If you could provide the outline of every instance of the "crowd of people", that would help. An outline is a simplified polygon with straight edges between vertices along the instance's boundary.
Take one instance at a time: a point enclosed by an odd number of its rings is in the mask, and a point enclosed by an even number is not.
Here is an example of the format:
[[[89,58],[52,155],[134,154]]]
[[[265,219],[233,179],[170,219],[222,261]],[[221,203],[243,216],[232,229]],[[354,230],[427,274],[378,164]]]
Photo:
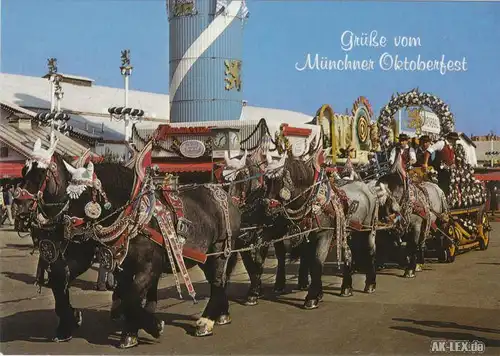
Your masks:
[[[398,150],[402,150],[401,155],[405,166],[420,167],[427,169],[430,165],[437,170],[444,165],[450,167],[454,165],[455,151],[455,146],[459,138],[457,132],[450,132],[443,138],[433,143],[431,139],[428,135],[423,135],[418,138],[411,139],[408,135],[403,133],[398,136],[398,143],[392,150],[390,154],[389,161],[393,164]]]

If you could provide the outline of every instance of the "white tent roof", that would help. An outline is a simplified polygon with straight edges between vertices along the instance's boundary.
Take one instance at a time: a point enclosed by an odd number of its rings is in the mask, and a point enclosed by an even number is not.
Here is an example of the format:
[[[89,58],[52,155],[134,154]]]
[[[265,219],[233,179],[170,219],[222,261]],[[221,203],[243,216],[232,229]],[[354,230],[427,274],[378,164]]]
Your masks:
[[[69,83],[61,83],[64,92],[64,96],[61,102],[61,108],[71,114],[70,124],[78,129],[85,130],[90,133],[94,132],[106,139],[122,139],[124,127],[122,122],[111,121],[107,110],[110,106],[123,106],[124,89],[95,85],[89,86],[81,86]],[[43,78],[4,73],[0,73],[0,99],[36,111],[40,111],[50,109],[50,85],[48,80]],[[162,123],[169,123],[169,95],[129,90],[129,103],[131,107],[145,110],[144,120],[138,124],[138,128],[153,128]],[[240,120],[257,121],[263,117],[268,122],[299,124],[310,121],[312,116],[301,113],[285,110],[248,106],[244,106]]]

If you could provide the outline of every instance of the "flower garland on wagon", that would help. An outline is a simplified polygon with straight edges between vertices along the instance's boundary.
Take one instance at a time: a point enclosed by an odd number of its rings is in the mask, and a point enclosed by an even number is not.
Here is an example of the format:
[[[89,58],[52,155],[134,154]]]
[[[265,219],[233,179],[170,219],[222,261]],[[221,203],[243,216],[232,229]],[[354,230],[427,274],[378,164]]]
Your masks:
[[[401,108],[420,107],[425,106],[429,108],[439,117],[441,131],[440,129],[439,139],[444,139],[455,130],[455,122],[454,117],[450,110],[448,105],[435,95],[420,92],[417,88],[405,93],[393,95],[388,104],[382,108],[377,122],[380,148],[384,150],[389,150],[393,145],[391,132],[394,122],[393,118]],[[438,169],[449,171],[450,175],[447,200],[451,208],[468,208],[481,205],[486,201],[486,188],[473,176],[474,170],[470,163],[467,162],[467,156],[464,147],[456,141],[450,145],[454,153],[454,164],[448,166],[442,163]]]

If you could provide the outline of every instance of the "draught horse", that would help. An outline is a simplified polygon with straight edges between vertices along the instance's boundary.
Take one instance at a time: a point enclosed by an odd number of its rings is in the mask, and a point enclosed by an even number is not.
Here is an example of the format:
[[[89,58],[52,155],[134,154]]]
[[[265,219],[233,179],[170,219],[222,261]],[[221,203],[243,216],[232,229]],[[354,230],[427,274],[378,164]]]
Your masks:
[[[156,216],[141,230],[127,219],[126,211],[130,208],[139,212],[135,217],[144,216],[144,204],[134,204],[130,194],[138,188],[136,176],[132,170],[117,164],[99,164],[77,169],[70,166],[55,152],[55,143],[46,151],[38,140],[31,158],[23,171],[23,189],[35,197],[39,229],[46,232],[41,238],[40,248],[41,256],[49,263],[49,280],[56,302],[56,314],[60,317],[54,341],[68,341],[72,336],[74,329],[82,324],[82,313],[70,305],[68,289],[70,282],[90,267],[96,249],[119,252],[112,258],[121,262],[116,296],[121,299],[126,323],[120,346],[125,348],[137,345],[137,333],[140,328],[158,338],[163,329],[163,323],[142,307],[141,303],[148,290],[156,289],[158,280],[163,270],[168,268],[165,247],[166,241],[158,229]],[[211,285],[211,297],[196,327],[196,336],[212,335],[214,323],[225,324],[230,322],[227,297],[225,291],[227,280],[236,260],[234,256],[227,253],[233,248],[235,239],[228,238],[239,234],[240,214],[223,191],[211,186],[204,185],[193,187],[179,194],[185,221],[188,225],[189,236],[184,245],[184,252],[194,245],[190,258],[212,252],[218,255],[210,256],[201,267]],[[168,201],[172,195],[154,191],[166,211],[177,223],[178,217],[175,210]],[[135,238],[126,233],[121,234],[115,239],[105,240],[98,237],[110,237],[120,224],[136,230]]]

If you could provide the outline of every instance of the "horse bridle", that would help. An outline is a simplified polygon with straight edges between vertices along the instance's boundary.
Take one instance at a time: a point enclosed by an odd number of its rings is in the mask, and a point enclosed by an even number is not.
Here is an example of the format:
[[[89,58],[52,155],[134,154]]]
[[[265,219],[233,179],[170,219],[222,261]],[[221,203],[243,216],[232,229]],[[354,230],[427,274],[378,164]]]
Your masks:
[[[265,185],[264,178],[264,173],[261,167],[265,162],[265,161],[258,163],[252,163],[251,167],[252,166],[256,166],[259,170],[259,174],[254,177],[250,176],[249,166],[245,166],[241,168],[237,169],[230,174],[237,177],[239,173],[244,173],[247,177],[241,180],[234,182],[226,181],[229,184],[233,184],[250,182],[251,187],[251,183],[254,179],[258,179],[258,185],[256,189],[257,190],[261,188]],[[239,196],[231,196],[233,203],[239,208],[247,204],[247,189],[242,189]],[[221,179],[225,180],[224,177]]]
[[[30,216],[28,219],[31,225],[35,225],[34,220],[36,220],[40,214],[45,221],[39,221],[36,222],[37,227],[47,229],[49,226],[53,228],[57,220],[68,207],[69,205],[69,198],[62,202],[52,203],[48,203],[44,201],[43,196],[48,183],[51,178],[53,179],[57,190],[61,185],[60,178],[57,172],[57,165],[52,155],[51,161],[47,168],[46,168],[44,177],[41,181],[38,188],[37,193],[34,194],[23,188],[16,189],[15,196],[16,200],[33,200],[33,203],[30,209]],[[49,219],[43,207],[56,207],[61,206],[60,211],[54,216]]]

